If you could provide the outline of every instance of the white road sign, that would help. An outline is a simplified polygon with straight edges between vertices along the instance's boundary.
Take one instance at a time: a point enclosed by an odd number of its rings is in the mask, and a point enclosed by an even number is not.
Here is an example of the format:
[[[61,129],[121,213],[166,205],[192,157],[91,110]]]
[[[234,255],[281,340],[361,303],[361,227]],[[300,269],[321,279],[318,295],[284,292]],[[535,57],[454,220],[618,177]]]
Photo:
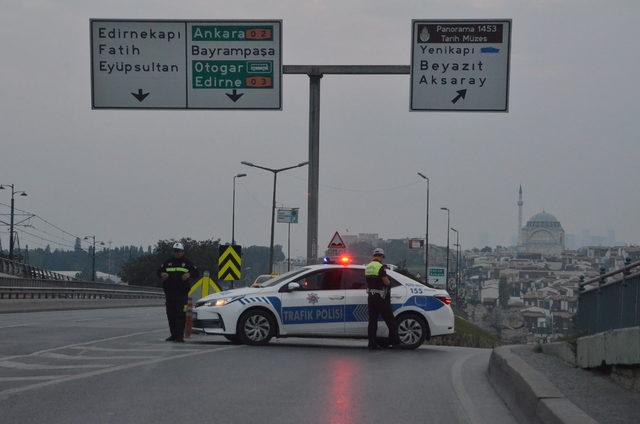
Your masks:
[[[231,21],[111,20],[91,19],[90,23],[91,39],[92,105],[93,109],[118,109],[122,108],[157,109],[281,109],[282,63],[281,55],[282,22],[277,20],[265,21]]]
[[[410,111],[485,111],[508,112],[508,104],[511,25],[511,20],[412,20],[412,49]]]
[[[277,223],[291,223],[298,224],[299,208],[277,208]]]

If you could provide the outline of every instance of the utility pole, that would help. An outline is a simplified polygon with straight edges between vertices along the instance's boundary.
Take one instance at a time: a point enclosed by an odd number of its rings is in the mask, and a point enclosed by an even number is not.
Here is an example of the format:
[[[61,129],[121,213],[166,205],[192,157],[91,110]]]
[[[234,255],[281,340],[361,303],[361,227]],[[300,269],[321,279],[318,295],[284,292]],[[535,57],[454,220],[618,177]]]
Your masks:
[[[430,179],[423,174],[419,172],[417,174],[422,178],[426,180],[426,220],[425,243],[425,283],[428,283],[429,254],[429,199]]]
[[[296,165],[282,168],[275,169],[253,164],[252,162],[242,161],[241,164],[248,166],[257,168],[272,172],[274,177],[273,182],[273,194],[271,216],[271,232],[270,239],[269,262],[269,268],[268,273],[272,275],[273,271],[274,240],[275,219],[276,205],[276,194],[277,174],[284,171],[304,166],[309,164],[309,162],[302,162]]]
[[[236,187],[236,179],[239,178],[244,177],[248,174],[244,173],[239,173],[233,177],[233,189],[232,210],[232,227],[231,244],[235,246],[235,207]]]
[[[320,102],[320,80],[325,74],[338,75],[410,75],[410,67],[406,65],[283,65],[283,74],[302,74],[308,76],[310,85],[309,108],[309,159],[308,182],[308,206],[307,245],[307,264],[314,264],[318,258],[318,226],[319,182]]]
[[[95,234],[90,236],[86,236],[85,235],[84,240],[92,240],[92,245],[90,248],[92,252],[92,277],[91,281],[94,282],[96,281],[96,269],[95,265],[96,261],[96,238]],[[104,242],[100,242],[100,244],[104,246]]]
[[[450,210],[446,207],[442,207],[439,209],[447,211],[447,236],[446,259],[446,275],[445,288],[448,292],[449,288],[449,262],[450,240]]]
[[[15,240],[14,231],[15,204],[15,195],[18,194],[23,197],[28,195],[25,191],[15,191],[15,184],[0,184],[0,190],[5,189],[5,186],[11,188],[10,218],[10,229],[9,252],[9,260],[13,260],[14,256],[14,244]]]

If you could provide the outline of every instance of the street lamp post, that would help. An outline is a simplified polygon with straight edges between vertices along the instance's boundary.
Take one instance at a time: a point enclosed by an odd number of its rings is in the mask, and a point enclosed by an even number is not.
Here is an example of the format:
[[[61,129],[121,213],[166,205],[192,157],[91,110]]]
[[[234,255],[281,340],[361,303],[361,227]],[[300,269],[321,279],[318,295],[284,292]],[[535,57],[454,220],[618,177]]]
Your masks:
[[[422,178],[426,180],[426,220],[425,243],[425,283],[428,283],[428,278],[429,256],[428,257],[429,249],[429,199],[430,179],[423,174],[419,172],[417,174]]]
[[[0,184],[0,190],[4,190],[7,186],[11,188],[11,193],[10,216],[10,230],[9,253],[9,259],[13,261],[14,243],[14,233],[15,199],[15,195],[18,194],[23,197],[28,195],[25,191],[15,191],[15,184]]]
[[[275,169],[262,166],[256,165],[250,162],[242,161],[241,164],[252,167],[258,168],[267,171],[272,172],[274,176],[273,185],[273,195],[271,217],[270,251],[269,252],[269,269],[268,273],[272,275],[273,269],[274,232],[275,224],[276,196],[277,173],[284,171],[304,166],[309,164],[309,162],[302,162],[296,165],[282,168]]]
[[[450,210],[446,207],[442,207],[439,209],[447,211],[447,237],[446,260],[446,276],[445,289],[449,291],[449,262],[450,240]]]
[[[459,243],[459,234],[458,230],[452,227],[451,226],[450,230],[455,232],[456,234],[456,242],[453,247],[456,247],[456,269],[455,280],[456,284],[455,289],[455,296],[457,301],[457,296],[459,288],[459,255],[458,251]]]
[[[233,190],[232,211],[232,225],[231,244],[235,246],[235,207],[236,179],[239,178],[244,177],[248,174],[244,173],[239,173],[233,177]]]
[[[97,236],[94,235],[90,236],[86,236],[82,239],[87,240],[92,240],[92,280],[90,281],[95,282],[96,280],[96,272],[95,268],[96,256],[96,237]],[[104,242],[100,242],[100,244],[104,246]]]

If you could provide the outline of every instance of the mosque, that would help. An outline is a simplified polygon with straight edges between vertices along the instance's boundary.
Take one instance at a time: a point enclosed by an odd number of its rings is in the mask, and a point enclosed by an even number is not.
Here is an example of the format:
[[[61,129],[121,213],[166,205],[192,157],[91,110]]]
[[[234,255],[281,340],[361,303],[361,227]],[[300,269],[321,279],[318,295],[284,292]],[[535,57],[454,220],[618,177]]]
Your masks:
[[[523,198],[522,185],[519,189],[518,208],[518,244],[517,248],[518,252],[540,254],[546,256],[556,256],[561,254],[565,248],[565,232],[557,218],[553,215],[543,210],[543,211],[532,216],[527,222],[525,226],[522,225],[522,216]]]

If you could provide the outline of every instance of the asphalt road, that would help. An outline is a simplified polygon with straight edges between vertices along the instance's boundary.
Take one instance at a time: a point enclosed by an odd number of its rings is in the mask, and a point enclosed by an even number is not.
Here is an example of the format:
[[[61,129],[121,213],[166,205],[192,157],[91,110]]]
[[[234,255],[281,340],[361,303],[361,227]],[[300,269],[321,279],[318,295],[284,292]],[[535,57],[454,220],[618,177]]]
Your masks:
[[[331,424],[372,423],[516,423],[488,382],[486,372],[490,350],[425,346],[413,351],[368,351],[364,340],[330,339],[280,339],[265,347],[236,346],[219,337],[195,336],[184,344],[163,342],[167,334],[163,308],[148,307],[126,309],[0,314],[0,409],[3,423],[185,423],[189,422],[232,423],[326,423]]]

